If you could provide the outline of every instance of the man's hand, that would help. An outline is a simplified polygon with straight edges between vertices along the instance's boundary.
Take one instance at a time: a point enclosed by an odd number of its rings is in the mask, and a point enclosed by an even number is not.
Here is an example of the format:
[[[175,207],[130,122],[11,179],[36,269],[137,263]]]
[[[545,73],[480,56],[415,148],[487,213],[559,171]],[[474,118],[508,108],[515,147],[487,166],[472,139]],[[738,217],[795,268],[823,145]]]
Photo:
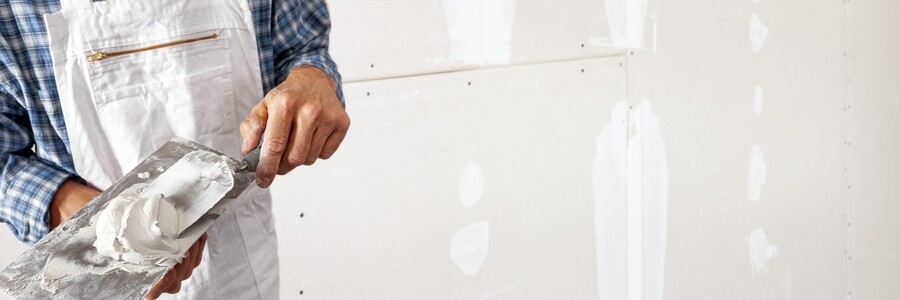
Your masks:
[[[192,275],[192,271],[200,264],[203,252],[207,239],[207,234],[204,233],[186,253],[182,261],[171,270],[153,287],[150,290],[146,296],[146,299],[157,299],[163,293],[175,294],[179,292],[181,288],[181,283]]]
[[[51,230],[69,218],[94,198],[100,194],[100,191],[71,179],[69,179],[62,184],[58,189],[49,207],[50,223],[49,225]]]
[[[301,165],[312,165],[318,159],[328,159],[333,155],[343,140],[350,125],[350,119],[336,95],[336,85],[332,78],[318,68],[310,66],[301,66],[294,69],[285,81],[268,93],[260,103],[253,108],[250,114],[241,124],[241,133],[244,139],[242,149],[244,155],[256,147],[263,137],[260,159],[257,169],[257,184],[263,188],[270,186],[276,174],[283,175]]]

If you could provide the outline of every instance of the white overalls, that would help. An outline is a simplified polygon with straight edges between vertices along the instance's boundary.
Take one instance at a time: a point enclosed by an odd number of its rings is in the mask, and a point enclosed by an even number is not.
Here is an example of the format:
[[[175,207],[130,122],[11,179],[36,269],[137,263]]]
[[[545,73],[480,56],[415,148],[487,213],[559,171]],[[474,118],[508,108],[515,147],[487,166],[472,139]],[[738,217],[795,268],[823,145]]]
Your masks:
[[[54,71],[74,162],[78,175],[97,188],[105,189],[172,137],[180,136],[219,150],[233,157],[239,157],[241,141],[238,124],[263,97],[256,37],[247,0],[109,0],[101,2],[86,0],[61,0],[62,11],[45,16]],[[194,299],[273,299],[278,297],[278,260],[269,193],[253,186],[236,201],[227,214],[220,217],[210,229],[202,262],[175,298]]]

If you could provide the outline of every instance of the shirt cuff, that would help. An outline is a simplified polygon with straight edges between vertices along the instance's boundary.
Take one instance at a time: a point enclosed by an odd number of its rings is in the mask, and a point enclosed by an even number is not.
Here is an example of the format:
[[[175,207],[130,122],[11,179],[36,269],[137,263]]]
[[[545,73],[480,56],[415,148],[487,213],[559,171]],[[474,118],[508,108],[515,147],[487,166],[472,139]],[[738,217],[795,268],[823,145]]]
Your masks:
[[[9,226],[18,239],[28,244],[34,244],[49,233],[49,207],[58,189],[67,179],[72,178],[74,175],[33,155],[25,157],[16,157],[7,160],[7,164],[3,175],[5,188],[0,207],[0,219]]]

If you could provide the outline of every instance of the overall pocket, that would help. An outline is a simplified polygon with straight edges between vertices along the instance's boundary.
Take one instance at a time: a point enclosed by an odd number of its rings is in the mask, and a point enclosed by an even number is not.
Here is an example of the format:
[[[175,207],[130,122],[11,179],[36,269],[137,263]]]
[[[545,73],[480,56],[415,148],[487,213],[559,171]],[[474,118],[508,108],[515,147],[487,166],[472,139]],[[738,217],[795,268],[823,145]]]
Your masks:
[[[94,102],[103,134],[110,143],[113,155],[123,171],[127,172],[173,137],[180,136],[214,148],[225,147],[230,143],[224,142],[239,135],[235,113],[232,71],[228,39],[217,34],[203,33],[190,37],[186,37],[149,45],[92,51],[90,58],[86,57]]]

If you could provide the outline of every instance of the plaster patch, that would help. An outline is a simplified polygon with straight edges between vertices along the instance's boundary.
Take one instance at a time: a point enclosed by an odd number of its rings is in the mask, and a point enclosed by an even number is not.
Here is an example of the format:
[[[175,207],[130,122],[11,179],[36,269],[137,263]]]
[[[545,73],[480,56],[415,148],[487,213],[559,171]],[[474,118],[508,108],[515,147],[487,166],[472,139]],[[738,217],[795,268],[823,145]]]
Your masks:
[[[762,114],[764,103],[764,92],[761,86],[756,84],[755,88],[754,103],[754,111],[758,116]]]
[[[747,200],[755,201],[760,199],[761,195],[761,187],[766,183],[767,170],[767,166],[763,157],[762,148],[758,145],[754,145],[751,149],[750,157],[748,165],[748,170],[746,196]]]
[[[761,273],[767,273],[767,261],[777,254],[777,247],[770,244],[764,231],[760,228],[755,228],[745,239],[749,249],[749,253],[752,270],[752,274],[755,276]]]
[[[647,16],[648,6],[648,0],[604,0],[610,31],[610,40],[614,48],[632,48],[639,49],[643,47],[645,36],[645,24]]]
[[[467,64],[506,64],[510,63],[513,24],[516,10],[516,0],[443,0],[444,9],[446,16],[448,32],[451,41],[453,58]]]
[[[489,223],[486,221],[481,221],[472,224],[456,232],[452,238],[450,250],[450,256],[456,266],[466,275],[473,277],[477,276],[483,263],[488,255],[489,247]]]
[[[768,36],[769,32],[768,27],[763,24],[761,20],[756,13],[753,13],[751,18],[750,25],[749,39],[751,43],[754,52],[759,53],[763,47]]]
[[[480,166],[471,161],[469,161],[463,169],[460,176],[459,187],[459,197],[460,201],[465,208],[470,208],[476,204],[480,199],[484,190],[485,177]]]
[[[593,164],[598,285],[599,299],[662,299],[664,287],[664,267],[666,248],[667,196],[668,175],[665,146],[659,127],[659,119],[655,114],[649,101],[641,100],[630,110],[627,102],[617,103],[612,110],[610,123],[596,140],[596,152]]]

